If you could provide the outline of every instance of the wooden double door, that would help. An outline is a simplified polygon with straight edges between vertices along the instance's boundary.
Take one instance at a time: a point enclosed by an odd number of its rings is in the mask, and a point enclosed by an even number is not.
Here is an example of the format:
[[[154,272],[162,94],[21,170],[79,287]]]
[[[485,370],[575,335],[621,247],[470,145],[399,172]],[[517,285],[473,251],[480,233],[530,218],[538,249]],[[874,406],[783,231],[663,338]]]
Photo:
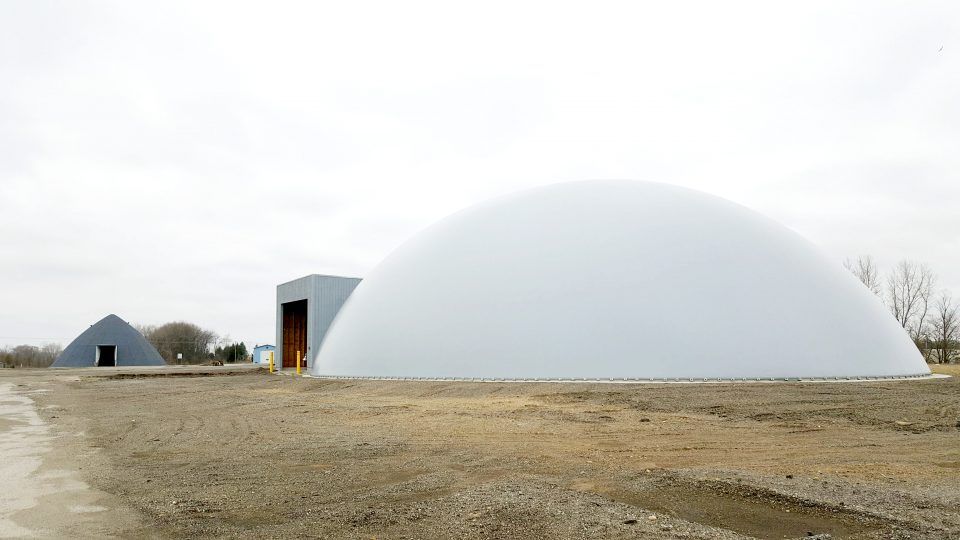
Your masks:
[[[307,354],[308,303],[306,299],[282,304],[283,315],[282,338],[282,368],[296,368],[298,350],[301,357]],[[306,361],[301,366],[306,368]]]

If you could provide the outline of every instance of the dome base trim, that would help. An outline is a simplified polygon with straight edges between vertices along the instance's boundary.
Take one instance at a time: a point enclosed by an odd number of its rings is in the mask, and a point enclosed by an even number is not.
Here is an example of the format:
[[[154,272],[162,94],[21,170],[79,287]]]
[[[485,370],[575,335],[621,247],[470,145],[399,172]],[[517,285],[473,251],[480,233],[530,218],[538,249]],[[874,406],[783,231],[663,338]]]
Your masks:
[[[303,375],[310,378],[330,380],[362,380],[395,381],[452,382],[493,382],[516,383],[597,383],[620,384],[680,384],[725,383],[775,383],[792,382],[797,383],[820,382],[865,382],[934,379],[949,377],[949,375],[926,373],[905,375],[826,377],[769,377],[747,378],[532,378],[454,377],[411,377],[375,376],[317,375]]]

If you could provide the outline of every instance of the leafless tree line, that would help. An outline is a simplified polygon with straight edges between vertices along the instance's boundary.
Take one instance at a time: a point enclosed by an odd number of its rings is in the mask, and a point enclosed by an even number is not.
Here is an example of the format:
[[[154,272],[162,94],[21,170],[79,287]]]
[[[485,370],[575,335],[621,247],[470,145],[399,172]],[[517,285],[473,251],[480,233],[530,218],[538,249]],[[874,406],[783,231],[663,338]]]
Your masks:
[[[960,357],[960,314],[950,292],[946,290],[936,290],[936,276],[927,265],[907,260],[900,261],[883,280],[871,256],[859,256],[856,261],[846,260],[843,265],[858,278],[867,288],[881,299],[921,351],[928,362],[948,363]]]
[[[39,347],[31,345],[20,345],[13,347],[0,348],[0,365],[6,368],[35,367],[49,367],[62,352],[62,348],[59,344],[53,343],[49,343]]]

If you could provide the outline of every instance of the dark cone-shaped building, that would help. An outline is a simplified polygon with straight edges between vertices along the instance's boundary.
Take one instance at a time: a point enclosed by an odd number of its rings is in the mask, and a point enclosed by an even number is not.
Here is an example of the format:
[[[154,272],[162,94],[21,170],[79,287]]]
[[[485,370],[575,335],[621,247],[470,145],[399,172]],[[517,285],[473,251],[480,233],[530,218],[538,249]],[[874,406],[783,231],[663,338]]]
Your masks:
[[[140,332],[116,315],[110,314],[86,330],[67,346],[51,367],[62,367],[163,366],[165,362],[159,353],[144,337]]]

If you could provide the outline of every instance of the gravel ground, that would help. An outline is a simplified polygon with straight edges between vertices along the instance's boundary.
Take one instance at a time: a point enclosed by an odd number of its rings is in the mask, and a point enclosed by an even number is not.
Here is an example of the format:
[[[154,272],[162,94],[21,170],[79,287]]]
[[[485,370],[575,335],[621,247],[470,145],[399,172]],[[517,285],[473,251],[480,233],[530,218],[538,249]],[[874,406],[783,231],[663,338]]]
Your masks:
[[[57,456],[73,456],[68,466],[96,493],[102,493],[104,512],[124,519],[98,524],[96,536],[149,537],[487,538],[797,538],[829,533],[834,538],[960,538],[960,378],[891,382],[640,385],[322,380],[231,369],[170,370],[2,370],[0,380],[33,397],[41,418],[51,426]]]

